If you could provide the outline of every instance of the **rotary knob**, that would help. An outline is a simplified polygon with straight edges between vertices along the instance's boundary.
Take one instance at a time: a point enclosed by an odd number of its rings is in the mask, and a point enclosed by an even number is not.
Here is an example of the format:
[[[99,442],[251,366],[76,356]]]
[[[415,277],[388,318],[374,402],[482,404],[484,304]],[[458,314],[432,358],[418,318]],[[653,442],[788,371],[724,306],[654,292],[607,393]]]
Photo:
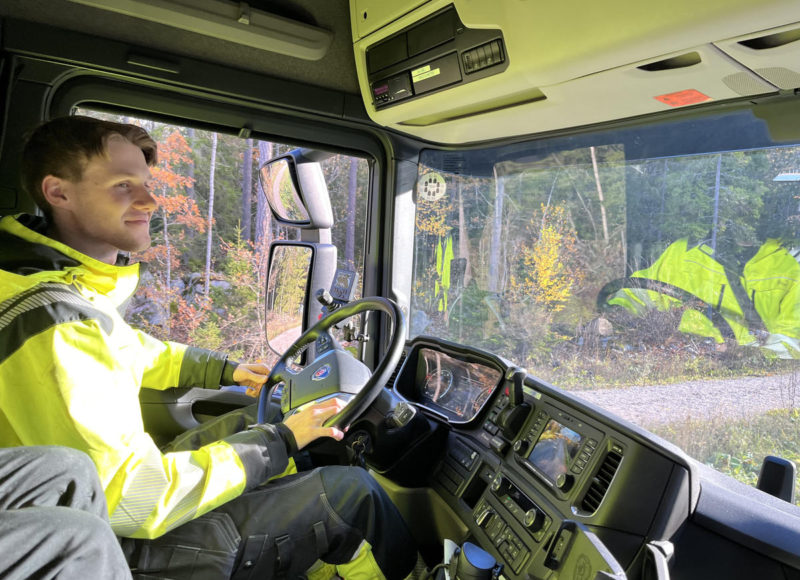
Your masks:
[[[515,442],[513,448],[514,451],[517,455],[524,456],[528,450],[530,445],[528,441],[524,439],[522,439]]]
[[[534,532],[540,530],[544,522],[544,513],[540,510],[536,508],[532,508],[525,512],[523,519],[523,524],[530,530]]]
[[[574,482],[574,478],[571,474],[567,473],[562,473],[557,476],[556,481],[556,485],[559,490],[566,492],[570,490]]]
[[[497,474],[491,484],[491,490],[496,493],[500,491],[503,486],[504,480],[503,475]]]

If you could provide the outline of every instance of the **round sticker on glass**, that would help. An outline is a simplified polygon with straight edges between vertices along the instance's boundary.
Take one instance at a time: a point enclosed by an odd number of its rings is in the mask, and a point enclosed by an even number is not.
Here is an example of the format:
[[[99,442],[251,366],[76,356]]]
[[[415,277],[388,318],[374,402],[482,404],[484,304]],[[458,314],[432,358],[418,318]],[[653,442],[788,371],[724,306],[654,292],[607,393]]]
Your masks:
[[[441,174],[434,172],[429,172],[420,177],[417,188],[417,198],[421,201],[432,202],[441,199],[446,194],[446,184],[445,179]]]

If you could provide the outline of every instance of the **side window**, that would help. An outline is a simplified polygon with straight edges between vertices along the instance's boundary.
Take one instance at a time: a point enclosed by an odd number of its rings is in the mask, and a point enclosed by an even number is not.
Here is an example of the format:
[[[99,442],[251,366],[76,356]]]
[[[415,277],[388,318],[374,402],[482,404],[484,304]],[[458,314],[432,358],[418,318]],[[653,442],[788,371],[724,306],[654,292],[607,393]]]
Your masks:
[[[270,242],[299,239],[298,229],[280,226],[272,217],[258,181],[258,168],[269,159],[295,149],[295,145],[250,139],[80,108],[77,113],[143,126],[158,143],[159,163],[152,170],[159,207],[151,218],[151,248],[130,258],[147,264],[126,316],[130,323],[163,340],[171,340],[228,353],[230,358],[271,363],[277,358],[266,343],[265,294]],[[338,248],[338,266],[358,271],[359,289],[363,275],[363,247],[370,164],[364,159],[335,154],[322,164],[334,210],[333,242]]]

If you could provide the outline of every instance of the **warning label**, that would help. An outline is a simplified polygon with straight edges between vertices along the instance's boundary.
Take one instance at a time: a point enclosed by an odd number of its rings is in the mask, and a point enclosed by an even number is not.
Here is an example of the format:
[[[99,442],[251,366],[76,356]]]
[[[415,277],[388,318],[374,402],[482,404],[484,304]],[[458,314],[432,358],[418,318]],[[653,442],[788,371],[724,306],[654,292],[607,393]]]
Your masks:
[[[710,97],[694,89],[688,89],[682,91],[656,96],[654,98],[672,107],[676,107],[690,105],[712,100]]]

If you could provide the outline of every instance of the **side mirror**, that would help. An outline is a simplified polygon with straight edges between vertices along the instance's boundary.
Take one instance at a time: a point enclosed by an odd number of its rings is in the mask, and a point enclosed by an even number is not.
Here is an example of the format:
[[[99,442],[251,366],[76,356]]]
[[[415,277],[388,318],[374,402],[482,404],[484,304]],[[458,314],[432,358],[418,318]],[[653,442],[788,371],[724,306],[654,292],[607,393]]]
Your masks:
[[[266,301],[266,335],[269,348],[281,355],[303,332],[306,301],[308,294],[313,251],[310,246],[291,244],[274,244],[271,249],[270,263]]]
[[[325,152],[297,149],[283,156],[272,159],[262,166],[259,172],[259,176],[262,188],[272,212],[276,219],[285,225],[295,227],[305,231],[312,230],[327,230],[333,226],[333,214],[326,182],[319,159],[323,159],[331,155]],[[328,241],[326,236],[321,236],[319,241]]]
[[[281,157],[270,161],[261,167],[259,175],[263,191],[270,207],[278,219],[285,223],[300,226],[309,225],[311,221],[299,192],[296,169],[293,157]]]
[[[316,322],[322,313],[322,305],[312,297],[320,289],[330,289],[334,275],[337,259],[337,248],[330,244],[303,242],[280,241],[271,243],[270,250],[269,272],[267,281],[265,311],[267,343],[272,350],[280,355],[312,324]]]

